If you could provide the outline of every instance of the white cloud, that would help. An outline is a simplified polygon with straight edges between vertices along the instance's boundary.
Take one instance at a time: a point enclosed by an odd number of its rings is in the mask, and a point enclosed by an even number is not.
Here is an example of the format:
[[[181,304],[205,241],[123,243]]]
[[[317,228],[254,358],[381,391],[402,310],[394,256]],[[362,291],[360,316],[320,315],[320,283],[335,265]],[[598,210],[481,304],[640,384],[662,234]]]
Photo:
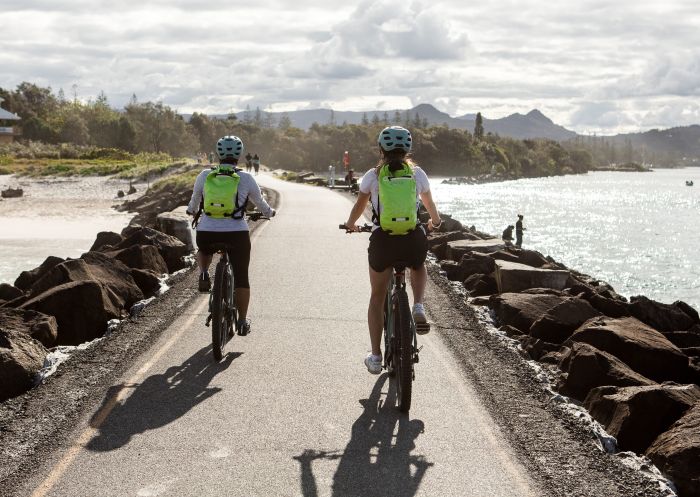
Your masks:
[[[618,0],[571,0],[543,3],[539,0],[504,0],[467,4],[458,0],[393,2],[389,0],[365,0],[357,4],[331,0],[321,3],[309,1],[258,0],[253,4],[215,4],[202,0],[123,0],[115,3],[102,0],[3,0],[0,6],[3,28],[0,34],[0,87],[12,88],[24,80],[69,91],[75,83],[80,98],[91,98],[104,90],[113,105],[122,106],[135,92],[141,101],[160,99],[184,112],[198,111],[220,113],[251,107],[292,109],[328,105],[349,110],[367,110],[428,102],[454,115],[480,111],[492,118],[537,107],[556,122],[580,131],[595,129],[601,133],[699,122],[697,100],[700,90],[700,9],[695,0]]]

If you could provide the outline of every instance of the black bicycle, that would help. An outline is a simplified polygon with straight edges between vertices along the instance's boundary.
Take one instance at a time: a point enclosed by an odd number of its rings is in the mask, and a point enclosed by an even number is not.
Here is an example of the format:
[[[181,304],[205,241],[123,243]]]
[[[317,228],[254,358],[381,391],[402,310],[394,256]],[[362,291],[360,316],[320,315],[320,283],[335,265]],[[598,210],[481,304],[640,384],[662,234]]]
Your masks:
[[[415,371],[414,364],[418,363],[420,349],[417,343],[416,325],[411,313],[406,289],[405,272],[406,264],[398,260],[394,265],[392,277],[389,283],[385,304],[384,317],[384,360],[383,367],[396,384],[397,400],[398,409],[406,414],[410,409],[412,396],[412,384],[415,379]],[[370,223],[358,227],[360,232],[371,232],[373,227]],[[348,233],[352,233],[345,224],[341,224],[338,229],[344,229]],[[430,326],[426,323],[418,326]]]
[[[246,326],[241,327],[238,321],[238,314],[235,302],[235,290],[234,277],[228,254],[229,244],[222,243],[212,245],[213,249],[221,255],[216,266],[214,280],[209,299],[209,314],[205,323],[208,328],[211,323],[213,356],[216,361],[220,361],[223,357],[225,345],[237,334],[244,336],[249,332]],[[270,219],[259,212],[249,212],[247,216],[249,221],[256,221],[262,219]]]

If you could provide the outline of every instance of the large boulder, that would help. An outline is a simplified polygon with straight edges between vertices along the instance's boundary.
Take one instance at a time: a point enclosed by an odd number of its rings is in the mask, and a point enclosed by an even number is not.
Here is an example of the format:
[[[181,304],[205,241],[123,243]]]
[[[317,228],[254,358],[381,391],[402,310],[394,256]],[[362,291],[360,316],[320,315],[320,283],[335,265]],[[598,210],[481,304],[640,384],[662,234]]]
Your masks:
[[[626,302],[606,297],[597,292],[591,287],[576,281],[565,291],[571,295],[587,300],[596,310],[607,316],[616,318],[627,317],[631,315]],[[571,283],[570,280],[567,284]]]
[[[664,433],[654,440],[646,452],[646,456],[666,475],[673,481],[682,497],[700,497],[700,403],[696,403],[694,407],[686,412],[684,416],[675,423]]]
[[[186,245],[176,238],[151,228],[142,227],[132,231],[127,238],[116,246],[115,249],[121,249],[130,247],[134,245],[153,245],[157,247],[167,265],[169,272],[173,272],[186,267],[183,257],[189,253]]]
[[[115,299],[111,291],[99,281],[90,280],[71,282],[53,288],[25,302],[20,308],[36,310],[42,313],[55,316],[58,326],[58,335],[57,344],[62,345],[77,345],[103,336],[107,329],[107,321],[121,317],[121,309],[113,303]]]
[[[59,264],[65,261],[61,257],[49,256],[40,266],[31,270],[21,272],[19,276],[15,281],[14,286],[24,291],[28,291],[35,281],[42,277],[45,273],[58,264]]]
[[[150,270],[138,269],[131,269],[131,274],[134,280],[143,293],[146,298],[156,295],[160,289],[160,275]]]
[[[570,338],[570,342],[587,343],[599,349],[614,355],[637,372],[655,381],[675,381],[684,382],[688,374],[688,358],[659,332],[632,317],[618,319],[605,317],[592,319],[579,327]]]
[[[4,329],[12,332],[23,333],[42,343],[46,348],[51,347],[55,344],[57,336],[57,323],[55,317],[31,310],[27,310],[4,308],[0,308],[0,329]]]
[[[94,242],[89,251],[98,251],[104,248],[105,246],[112,247],[117,245],[123,241],[124,237],[117,233],[109,231],[103,231],[98,233]]]
[[[106,254],[111,257],[120,261],[128,267],[133,268],[153,271],[158,274],[168,273],[168,267],[160,252],[156,246],[152,245],[132,245],[132,246],[119,250],[107,252]]]
[[[194,245],[190,218],[186,213],[186,207],[182,206],[175,209],[169,212],[164,212],[157,215],[156,220],[156,228],[162,232],[175,237],[185,244],[189,251],[194,251]]]
[[[435,247],[448,242],[465,239],[469,238],[466,233],[459,231],[452,231],[443,233],[431,232],[428,236],[428,243],[431,250]]]
[[[598,311],[591,306],[587,301],[576,298],[567,298],[550,309],[531,326],[529,334],[533,337],[541,339],[552,343],[561,344],[582,324],[590,319],[602,315]]]
[[[0,402],[19,395],[32,388],[35,376],[43,366],[47,351],[41,343],[24,333],[10,330],[4,322],[0,327]]]
[[[522,293],[503,293],[499,295],[493,295],[490,300],[489,306],[495,313],[500,324],[513,326],[524,333],[528,333],[533,323],[542,317],[547,311],[565,300],[565,297],[544,293],[540,294]]]
[[[5,283],[0,283],[0,300],[9,301],[13,300],[22,296],[24,292],[18,288],[12,285]]]
[[[489,255],[477,252],[472,252],[464,255],[460,261],[460,265],[464,272],[464,278],[474,274],[491,274],[495,268],[495,260]]]
[[[676,331],[664,333],[664,336],[672,343],[681,349],[685,348],[696,347],[700,347],[700,333],[688,331]]]
[[[616,437],[620,449],[643,453],[659,435],[666,431],[692,407],[700,401],[700,388],[696,385],[679,385],[671,383],[653,385],[621,387],[605,386],[592,389],[583,403],[593,418],[603,425],[608,433]]]
[[[659,331],[665,332],[670,331],[682,331],[691,328],[697,321],[684,311],[684,307],[679,305],[665,304],[649,299],[643,296],[634,296],[630,298],[629,308],[631,315]]]
[[[559,365],[560,369],[564,372],[557,387],[560,392],[566,395],[582,401],[593,388],[606,385],[621,386],[629,386],[652,385],[654,382],[634,371],[614,356],[585,343],[574,343],[569,351],[562,359]]]
[[[447,278],[452,281],[460,281],[464,280],[464,269],[460,265],[460,264],[451,260],[444,260],[440,262],[440,268],[444,271]]]
[[[470,297],[491,295],[497,293],[497,287],[495,279],[491,274],[473,274],[465,279],[463,283],[464,287],[468,290]]]
[[[470,240],[466,239],[462,240],[451,241],[447,243],[447,257],[455,261],[460,261],[464,254],[471,252],[492,253],[504,249],[505,245],[502,240],[494,238],[482,240]]]
[[[143,299],[143,294],[131,276],[129,268],[119,261],[99,252],[87,252],[79,259],[72,259],[59,264],[50,270],[30,288],[30,295],[33,297],[45,292],[50,289],[66,283],[81,281],[98,281],[109,289],[113,301],[116,306],[127,309],[136,302]]]
[[[498,286],[499,292],[503,293],[510,292],[516,292],[530,288],[551,288],[560,290],[565,289],[569,274],[566,270],[555,270],[535,268],[518,263],[500,260],[496,260],[495,276]]]
[[[534,267],[541,267],[547,264],[550,264],[550,262],[544,255],[537,251],[529,250],[521,249],[517,255],[519,263]]]

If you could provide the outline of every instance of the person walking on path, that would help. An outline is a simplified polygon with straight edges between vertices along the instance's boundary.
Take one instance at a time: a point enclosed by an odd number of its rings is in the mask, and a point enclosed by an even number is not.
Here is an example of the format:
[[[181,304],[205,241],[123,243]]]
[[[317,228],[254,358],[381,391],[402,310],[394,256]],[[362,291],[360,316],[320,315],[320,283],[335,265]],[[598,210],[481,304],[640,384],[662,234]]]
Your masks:
[[[246,172],[248,172],[250,173],[252,169],[252,157],[250,153],[248,152],[245,157],[246,161]]]
[[[228,252],[234,275],[236,308],[239,314],[239,329],[249,331],[250,321],[246,318],[250,297],[250,289],[248,273],[251,247],[248,224],[245,217],[246,204],[250,199],[263,215],[270,218],[277,213],[267,203],[262,196],[260,188],[252,175],[237,168],[238,161],[244,148],[242,140],[236,136],[225,136],[217,141],[217,154],[221,163],[213,169],[205,169],[197,176],[187,211],[191,216],[198,212],[202,216],[196,228],[197,260],[200,271],[198,287],[200,292],[209,292],[211,285],[208,270],[212,260],[214,245],[224,243],[228,245]]]
[[[418,219],[418,199],[422,200],[430,216],[428,227],[435,229],[440,227],[441,221],[430,190],[430,184],[426,173],[408,157],[411,147],[412,138],[408,130],[399,126],[390,126],[380,132],[378,142],[381,156],[378,164],[364,175],[360,183],[358,197],[345,224],[348,230],[357,231],[356,223],[370,200],[373,210],[373,230],[370,237],[368,253],[371,294],[368,309],[368,325],[371,343],[371,351],[363,361],[370,374],[381,374],[382,366],[381,339],[383,327],[383,308],[394,263],[400,260],[408,263],[414,302],[412,314],[417,323],[427,323],[423,302],[427,276],[425,261],[428,247],[426,234]],[[391,179],[398,177],[408,178],[410,189],[405,189],[399,194],[391,188]],[[407,217],[398,217],[394,214],[382,214],[396,209],[406,212]]]
[[[516,232],[516,247],[520,248],[522,245],[523,231],[527,229],[523,227],[523,216],[522,214],[518,214],[518,221],[517,221],[515,226]]]
[[[252,165],[256,176],[257,176],[259,171],[260,165],[260,160],[257,154],[255,154],[252,159]]]

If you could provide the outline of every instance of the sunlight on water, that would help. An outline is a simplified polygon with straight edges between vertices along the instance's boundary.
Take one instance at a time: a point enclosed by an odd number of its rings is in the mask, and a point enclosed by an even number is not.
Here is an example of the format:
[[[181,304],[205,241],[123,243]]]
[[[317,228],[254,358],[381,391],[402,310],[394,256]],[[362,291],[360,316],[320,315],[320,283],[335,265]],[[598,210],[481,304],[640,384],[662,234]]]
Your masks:
[[[50,255],[62,257],[78,257],[89,249],[99,231],[119,231],[127,225],[133,214],[116,212],[111,206],[118,203],[115,197],[118,189],[127,190],[128,182],[101,178],[77,178],[33,180],[0,175],[0,187],[4,188],[8,186],[24,188],[24,197],[15,199],[4,199],[0,204],[0,282],[13,283],[21,271],[35,268]],[[137,186],[140,192],[144,188]]]
[[[700,187],[686,187],[685,180],[692,180],[700,186],[700,167],[671,170],[659,170],[649,173],[625,173],[601,172],[550,178],[540,178],[479,185],[443,185],[440,178],[431,179],[433,194],[439,209],[452,215],[466,225],[499,236],[508,224],[515,224],[519,212],[524,215],[525,233],[523,247],[537,250],[575,269],[608,282],[620,293],[627,296],[641,294],[668,303],[681,299],[700,309]]]

